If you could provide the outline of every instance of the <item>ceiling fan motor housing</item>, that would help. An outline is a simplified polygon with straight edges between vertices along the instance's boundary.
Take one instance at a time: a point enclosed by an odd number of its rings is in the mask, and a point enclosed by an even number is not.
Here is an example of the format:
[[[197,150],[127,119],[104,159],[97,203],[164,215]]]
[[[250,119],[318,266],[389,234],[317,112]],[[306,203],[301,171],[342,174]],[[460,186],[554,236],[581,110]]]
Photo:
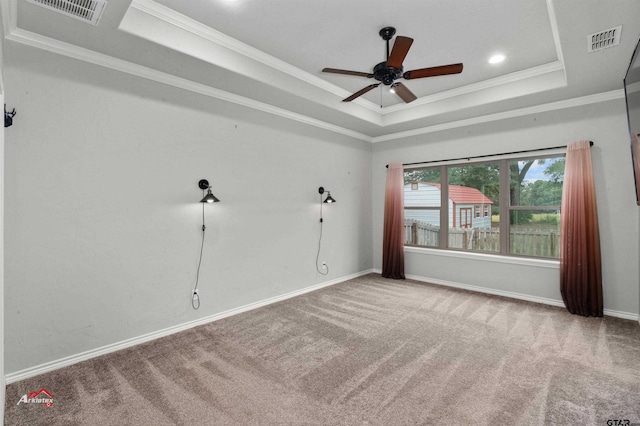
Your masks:
[[[377,80],[381,82],[386,85],[391,85],[394,81],[402,76],[403,72],[403,67],[398,68],[388,67],[386,60],[376,65],[373,70],[373,77]]]

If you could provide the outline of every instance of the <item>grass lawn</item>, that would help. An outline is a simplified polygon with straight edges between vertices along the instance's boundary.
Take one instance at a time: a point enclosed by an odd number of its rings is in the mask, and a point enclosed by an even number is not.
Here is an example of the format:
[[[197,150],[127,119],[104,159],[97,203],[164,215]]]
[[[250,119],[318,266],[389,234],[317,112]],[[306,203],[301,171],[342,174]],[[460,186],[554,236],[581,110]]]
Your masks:
[[[533,229],[538,230],[559,231],[559,224],[560,218],[559,214],[551,213],[534,213],[530,221],[526,223],[518,224],[510,226],[512,229],[523,230]],[[499,228],[500,215],[492,215],[492,228]]]

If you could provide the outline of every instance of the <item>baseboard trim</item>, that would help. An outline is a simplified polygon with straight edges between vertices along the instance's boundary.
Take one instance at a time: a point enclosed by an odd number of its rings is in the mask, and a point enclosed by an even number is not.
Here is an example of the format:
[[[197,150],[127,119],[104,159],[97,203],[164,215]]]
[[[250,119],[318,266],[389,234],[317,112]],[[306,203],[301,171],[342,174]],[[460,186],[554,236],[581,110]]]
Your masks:
[[[6,384],[14,383],[81,362],[147,342],[215,321],[249,311],[311,292],[369,274],[375,272],[371,269],[317,284],[301,289],[232,309],[223,312],[147,334],[125,340],[73,355],[8,374],[4,377]]]
[[[605,316],[609,316],[632,320],[640,322],[640,316],[635,314],[622,311],[618,311],[614,310],[604,309],[603,312]]]
[[[532,302],[555,306],[564,308],[565,306],[562,300],[553,299],[494,289],[473,285],[465,284],[438,279],[407,274],[405,278],[417,281],[472,291],[506,297]],[[604,315],[626,319],[640,322],[640,316],[636,314],[622,311],[603,309]],[[381,273],[380,269],[374,269],[373,273]]]

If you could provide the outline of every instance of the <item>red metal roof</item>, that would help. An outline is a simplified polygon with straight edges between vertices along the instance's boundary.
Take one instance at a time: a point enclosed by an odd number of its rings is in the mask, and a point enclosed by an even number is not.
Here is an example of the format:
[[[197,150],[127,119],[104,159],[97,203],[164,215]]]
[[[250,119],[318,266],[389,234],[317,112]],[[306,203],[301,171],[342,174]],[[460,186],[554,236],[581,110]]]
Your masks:
[[[478,190],[473,188],[455,185],[449,185],[449,199],[458,204],[493,204],[493,202]],[[440,189],[440,183],[423,182],[429,185],[435,186]]]

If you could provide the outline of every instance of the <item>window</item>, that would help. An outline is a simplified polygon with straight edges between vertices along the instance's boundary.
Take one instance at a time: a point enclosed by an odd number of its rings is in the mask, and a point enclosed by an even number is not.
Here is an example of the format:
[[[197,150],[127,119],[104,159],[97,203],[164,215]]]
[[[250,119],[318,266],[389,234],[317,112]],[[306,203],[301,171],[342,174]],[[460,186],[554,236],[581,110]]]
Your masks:
[[[438,247],[440,243],[440,225],[441,215],[440,176],[441,170],[437,168],[431,168],[404,172],[405,190],[404,194],[405,236],[405,243],[419,246]],[[408,191],[407,188],[416,188]]]
[[[510,181],[509,198],[510,196],[509,211],[510,218],[509,241],[511,254],[541,257],[559,258],[559,242],[560,208],[562,196],[562,186],[564,171],[564,156],[554,158],[532,159],[509,162]]]
[[[559,258],[559,231],[564,163],[564,155],[499,160],[488,162],[459,165],[446,165],[405,170],[405,245],[521,256],[551,258]]]

